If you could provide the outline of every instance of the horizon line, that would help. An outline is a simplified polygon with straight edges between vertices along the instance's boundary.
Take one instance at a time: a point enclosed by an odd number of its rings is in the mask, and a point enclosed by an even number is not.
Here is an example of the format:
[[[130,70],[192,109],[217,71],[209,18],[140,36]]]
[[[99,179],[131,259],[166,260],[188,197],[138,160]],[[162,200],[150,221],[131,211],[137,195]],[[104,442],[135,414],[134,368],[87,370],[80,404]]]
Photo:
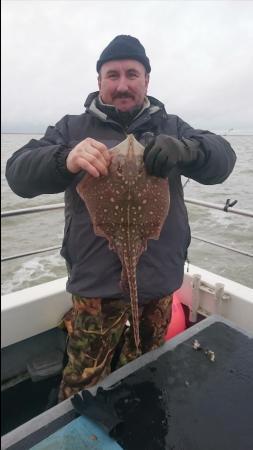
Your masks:
[[[253,135],[253,130],[251,129],[219,129],[210,129],[210,132],[218,133],[226,136],[231,135],[237,135],[237,136],[246,134],[249,135]],[[44,135],[45,131],[41,132],[37,131],[1,131],[1,135],[13,134],[18,135]]]

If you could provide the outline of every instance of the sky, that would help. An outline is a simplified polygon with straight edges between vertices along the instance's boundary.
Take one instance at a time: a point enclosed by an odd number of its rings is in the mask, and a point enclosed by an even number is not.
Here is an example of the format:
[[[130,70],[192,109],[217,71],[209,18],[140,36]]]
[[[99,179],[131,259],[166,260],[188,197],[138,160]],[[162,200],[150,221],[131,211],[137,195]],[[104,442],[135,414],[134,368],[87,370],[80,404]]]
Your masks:
[[[84,103],[89,93],[97,90],[96,62],[102,51],[116,35],[125,34],[137,37],[144,46],[151,63],[151,76],[148,93],[163,102],[168,113],[176,114],[195,128],[212,130],[253,130],[253,1],[207,1],[131,0],[127,1],[85,0],[2,0],[2,132],[30,132],[44,133],[48,125],[53,125],[66,114],[81,114],[84,110]]]

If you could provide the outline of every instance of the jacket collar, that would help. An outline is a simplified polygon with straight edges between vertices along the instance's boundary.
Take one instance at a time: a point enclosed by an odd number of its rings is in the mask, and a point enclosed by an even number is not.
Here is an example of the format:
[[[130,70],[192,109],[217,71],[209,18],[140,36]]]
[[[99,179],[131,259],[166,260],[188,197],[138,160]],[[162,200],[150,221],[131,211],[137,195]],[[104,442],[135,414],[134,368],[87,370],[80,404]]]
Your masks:
[[[133,121],[134,121],[141,116],[144,112],[149,114],[149,116],[161,110],[165,111],[164,104],[155,98],[150,96],[146,96],[148,97],[145,97],[144,104],[142,108],[134,118]],[[99,92],[97,91],[88,95],[84,105],[86,108],[87,112],[90,112],[98,117],[100,120],[105,121],[110,120],[106,113],[102,111],[98,108],[96,103],[99,98]]]

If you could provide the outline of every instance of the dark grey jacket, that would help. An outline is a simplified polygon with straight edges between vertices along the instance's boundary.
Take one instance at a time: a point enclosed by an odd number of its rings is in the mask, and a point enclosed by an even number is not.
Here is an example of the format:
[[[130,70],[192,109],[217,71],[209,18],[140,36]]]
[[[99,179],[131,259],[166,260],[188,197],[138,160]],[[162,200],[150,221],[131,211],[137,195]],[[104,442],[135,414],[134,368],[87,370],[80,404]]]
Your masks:
[[[117,255],[108,249],[108,243],[105,239],[95,236],[88,212],[76,191],[76,185],[83,176],[83,172],[76,175],[71,174],[66,170],[65,160],[70,150],[83,139],[90,137],[104,143],[109,148],[124,140],[127,134],[133,133],[138,141],[143,142],[144,134],[151,131],[155,135],[163,133],[179,138],[195,139],[199,142],[205,155],[205,162],[199,167],[195,166],[182,174],[204,184],[222,183],[231,172],[235,164],[236,156],[229,143],[221,137],[209,132],[194,129],[175,115],[167,114],[162,103],[149,96],[150,105],[126,129],[96,109],[94,100],[98,93],[89,94],[85,104],[86,110],[84,114],[64,116],[54,127],[48,127],[45,136],[39,140],[33,140],[12,155],[7,163],[6,176],[12,190],[20,196],[30,198],[41,194],[65,192],[65,231],[61,253],[66,260],[69,268],[69,278],[67,284],[67,290],[72,293],[88,297],[118,298],[123,296],[119,285],[121,269],[121,264]],[[190,233],[186,208],[184,202],[181,175],[177,169],[172,169],[169,179],[171,198],[170,211],[158,241],[150,240],[146,251],[142,254],[137,269],[137,277],[139,301],[144,302],[171,293],[180,287],[183,277],[184,265],[190,240]]]

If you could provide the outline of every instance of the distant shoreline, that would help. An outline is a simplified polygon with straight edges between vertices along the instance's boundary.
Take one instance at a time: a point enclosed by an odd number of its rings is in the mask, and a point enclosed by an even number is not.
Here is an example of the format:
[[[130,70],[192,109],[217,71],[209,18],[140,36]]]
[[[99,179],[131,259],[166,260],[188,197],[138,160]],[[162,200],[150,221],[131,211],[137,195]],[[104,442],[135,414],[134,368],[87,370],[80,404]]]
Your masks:
[[[12,134],[19,135],[43,135],[44,132],[1,132],[1,135],[6,135],[10,134],[14,135]]]
[[[231,132],[221,131],[209,130],[212,132],[218,135],[225,136],[223,137],[230,136],[239,136],[237,137],[244,136],[253,136],[253,131],[246,131],[244,132],[240,130],[240,132]],[[1,132],[1,135],[42,135],[45,133],[43,132]]]

